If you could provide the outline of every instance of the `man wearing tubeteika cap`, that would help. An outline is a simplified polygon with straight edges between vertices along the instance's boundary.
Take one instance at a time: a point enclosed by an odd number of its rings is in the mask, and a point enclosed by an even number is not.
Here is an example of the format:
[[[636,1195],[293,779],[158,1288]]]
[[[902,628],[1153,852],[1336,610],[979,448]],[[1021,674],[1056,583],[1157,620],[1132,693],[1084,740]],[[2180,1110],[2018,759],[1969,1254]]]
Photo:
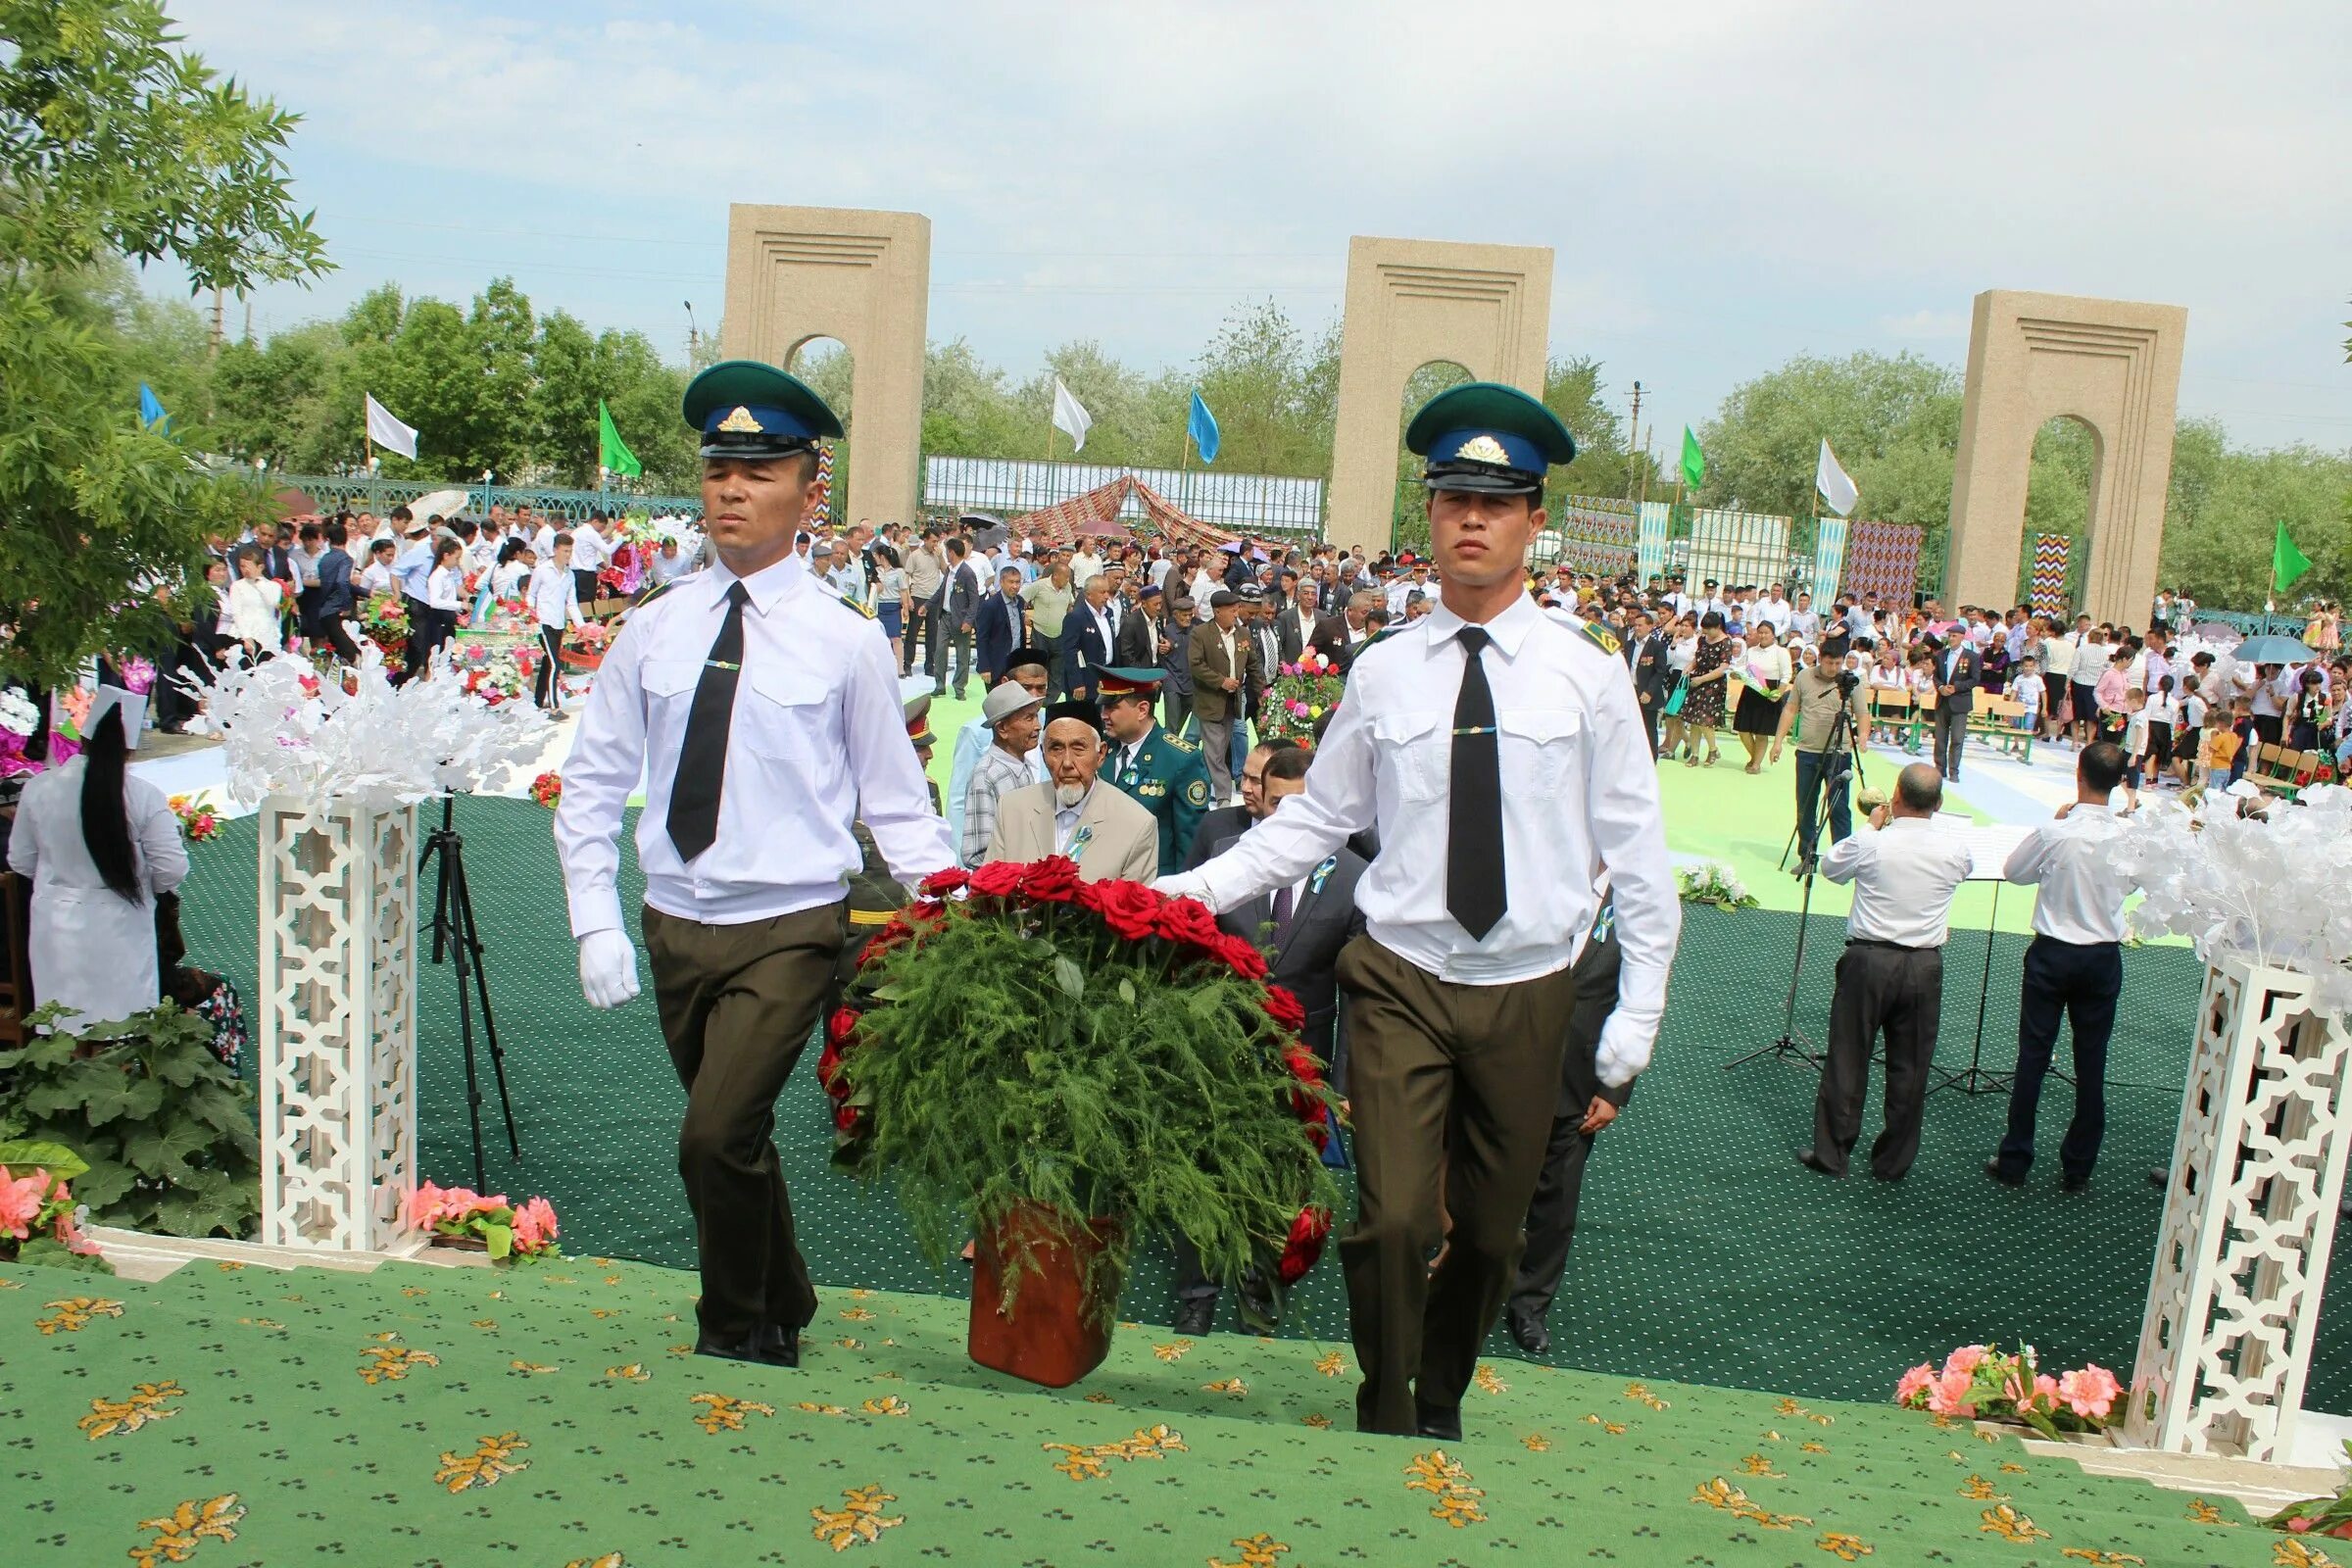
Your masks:
[[[1424,456],[1442,604],[1433,612],[1361,651],[1300,795],[1200,869],[1157,884],[1224,910],[1297,881],[1362,828],[1378,828],[1378,853],[1357,890],[1368,932],[1341,955],[1336,976],[1350,998],[1350,1086],[1360,1176],[1358,1221],[1341,1245],[1355,1351],[1366,1378],[1356,1399],[1360,1430],[1455,1440],[1462,1394],[1509,1291],[1557,1100],[1575,962],[1595,921],[1599,875],[1610,876],[1622,956],[1619,1001],[1601,1028],[1594,1065],[1603,1086],[1623,1087],[1648,1063],[1680,922],[1652,769],[1631,682],[1604,639],[1546,615],[1526,593],[1525,553],[1546,522],[1541,497],[1546,467],[1573,458],[1574,441],[1548,409],[1514,387],[1473,382],[1435,397],[1407,426],[1407,447]],[[1441,1185],[1453,1226],[1445,1259],[1432,1274],[1425,1259],[1441,1241]]]
[[[835,414],[797,378],[766,365],[737,360],[708,368],[687,386],[682,413],[701,442],[705,526],[717,563],[643,598],[607,653],[581,721],[555,825],[586,1000],[606,1009],[637,996],[637,961],[619,899],[616,839],[626,799],[643,775],[646,799],[635,839],[646,887],[641,920],[662,1033],[687,1097],[678,1160],[695,1219],[702,1280],[697,1353],[797,1366],[799,1332],[816,1310],[771,1134],[775,1101],[831,990],[847,930],[847,886],[862,861],[853,823],[862,818],[894,878],[908,885],[956,863],[955,846],[928,794],[918,758],[929,727],[901,709],[897,666],[879,624],[814,577],[794,552],[794,538],[815,498],[819,440],[842,435]]]

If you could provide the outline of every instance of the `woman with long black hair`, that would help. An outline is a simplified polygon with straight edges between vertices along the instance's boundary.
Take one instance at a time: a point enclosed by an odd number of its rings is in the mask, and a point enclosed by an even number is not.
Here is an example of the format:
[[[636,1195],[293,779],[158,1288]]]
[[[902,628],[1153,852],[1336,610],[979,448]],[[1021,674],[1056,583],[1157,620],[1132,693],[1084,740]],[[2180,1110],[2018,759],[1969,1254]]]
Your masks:
[[[109,706],[77,758],[32,777],[24,789],[9,845],[9,867],[32,882],[29,947],[36,1004],[60,1003],[69,1010],[58,1027],[76,1033],[97,1022],[120,1020],[157,1005],[161,995],[156,932],[155,896],[177,887],[189,867],[178,825],[161,789],[126,774],[126,741],[121,709]]]

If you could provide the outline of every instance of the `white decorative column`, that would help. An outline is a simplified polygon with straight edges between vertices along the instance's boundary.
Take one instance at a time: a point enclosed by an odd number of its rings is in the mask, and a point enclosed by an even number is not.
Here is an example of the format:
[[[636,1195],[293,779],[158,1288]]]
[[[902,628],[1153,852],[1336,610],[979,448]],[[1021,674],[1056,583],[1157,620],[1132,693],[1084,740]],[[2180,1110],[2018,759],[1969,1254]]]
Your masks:
[[[2345,1093],[2352,1039],[2342,1017],[2314,1010],[2308,975],[2225,955],[2209,969],[2198,1012],[2195,1054],[2180,1121],[2147,1305],[2132,1371],[2125,1437],[2127,1446],[2284,1463],[2292,1443],[2312,1351],[2343,1181],[2352,1109]]]
[[[399,1227],[400,1202],[417,1183],[416,1098],[416,834],[415,806],[320,812],[290,797],[271,796],[260,812],[260,1049],[263,1244],[336,1251],[414,1254],[426,1238]]]

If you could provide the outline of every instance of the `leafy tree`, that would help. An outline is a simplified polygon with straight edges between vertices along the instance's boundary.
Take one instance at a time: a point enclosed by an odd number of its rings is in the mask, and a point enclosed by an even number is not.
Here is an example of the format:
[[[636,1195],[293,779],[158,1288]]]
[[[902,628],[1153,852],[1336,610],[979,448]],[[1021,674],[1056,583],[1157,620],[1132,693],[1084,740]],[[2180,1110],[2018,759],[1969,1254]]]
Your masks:
[[[1892,454],[1926,445],[1949,452],[1956,441],[1961,396],[1959,377],[1951,369],[1908,353],[1893,357],[1861,352],[1837,362],[1802,355],[1774,371],[1734,388],[1718,412],[1698,432],[1707,457],[1706,482],[1691,499],[1700,505],[1797,517],[1812,515],[1817,506],[1813,486],[1819,443],[1826,437],[1861,490],[1863,514],[1878,520],[1938,524],[1948,520],[1949,458],[1940,501],[1910,483],[1888,498],[1879,495],[1879,466]],[[1913,456],[1894,466],[1908,470],[1917,462]],[[1907,510],[1898,516],[1888,506],[1897,502]]]
[[[188,583],[209,530],[229,527],[256,501],[252,487],[208,478],[170,436],[137,425],[134,372],[102,294],[110,261],[177,259],[198,288],[241,291],[263,280],[305,280],[326,269],[321,242],[290,200],[283,150],[296,120],[179,51],[163,8],[146,0],[0,0],[0,622],[12,629],[0,648],[0,671],[45,689],[71,683],[89,655],[112,648],[158,646],[170,636],[170,618],[145,586]]]

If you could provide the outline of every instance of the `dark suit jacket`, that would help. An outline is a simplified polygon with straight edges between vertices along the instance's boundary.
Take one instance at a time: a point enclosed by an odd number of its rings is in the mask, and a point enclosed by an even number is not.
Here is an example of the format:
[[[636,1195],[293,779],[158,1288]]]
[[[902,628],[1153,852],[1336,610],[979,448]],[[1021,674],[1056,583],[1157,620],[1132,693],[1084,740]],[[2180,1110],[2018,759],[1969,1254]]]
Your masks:
[[[1661,631],[1626,645],[1633,656],[1632,674],[1638,697],[1654,717],[1671,689],[1676,677],[1667,660],[1672,646],[1671,634]]]
[[[984,591],[978,572],[968,556],[948,574],[945,587],[946,609],[950,625],[956,630],[970,629]]]
[[[1162,690],[1188,702],[1195,691],[1189,657],[1191,626],[1177,626],[1172,614],[1159,624],[1159,635],[1166,639],[1168,645],[1166,653],[1153,662],[1167,673]]]
[[[1126,667],[1145,668],[1156,666],[1159,662],[1155,629],[1150,615],[1139,605],[1128,603],[1121,606],[1116,631],[1113,663]]]
[[[1073,695],[1083,700],[1094,695],[1093,669],[1116,662],[1112,648],[1098,625],[1092,610],[1082,600],[1072,606],[1065,619],[1060,644],[1064,678]]]
[[[1944,673],[1947,656],[1954,651],[1949,647],[1937,650],[1934,657],[1934,674],[1938,687],[1947,683],[1955,687],[1952,696],[1946,700],[1936,693],[1936,706],[1939,710],[1947,704],[1963,714],[1972,711],[1975,692],[1980,683],[1982,670],[1979,655],[1974,646],[1963,639],[1957,644],[1958,660],[1948,680]]]
[[[330,548],[318,559],[318,569],[319,582],[313,613],[318,616],[349,614],[356,607],[352,558],[341,548]]]
[[[1306,646],[1321,652],[1336,664],[1342,660],[1347,644],[1347,628],[1344,618],[1337,612],[1318,617],[1306,638]]]
[[[1307,1013],[1302,1039],[1332,1069],[1335,1082],[1345,1087],[1346,1028],[1335,969],[1340,951],[1364,929],[1364,918],[1355,906],[1355,891],[1367,863],[1345,848],[1305,879],[1288,926],[1279,932],[1271,931],[1272,896],[1247,902],[1217,918],[1221,930],[1269,948],[1269,982],[1292,990]],[[1248,818],[1237,807],[1204,815],[1194,839],[1194,864],[1220,851],[1231,847],[1241,834],[1227,829],[1219,842],[1211,843],[1211,826],[1230,816]]]
[[[1019,599],[1009,599],[993,592],[982,599],[974,615],[975,639],[974,663],[980,671],[1001,677],[1004,671],[1006,660],[1021,640],[1023,607]]]
[[[1194,680],[1196,708],[1205,721],[1218,721],[1242,715],[1246,697],[1265,679],[1250,628],[1236,624],[1235,645],[1243,667],[1237,669],[1229,666],[1220,633],[1213,620],[1199,622],[1193,629],[1188,655]],[[1231,693],[1222,688],[1222,679],[1238,676],[1243,684]]]

